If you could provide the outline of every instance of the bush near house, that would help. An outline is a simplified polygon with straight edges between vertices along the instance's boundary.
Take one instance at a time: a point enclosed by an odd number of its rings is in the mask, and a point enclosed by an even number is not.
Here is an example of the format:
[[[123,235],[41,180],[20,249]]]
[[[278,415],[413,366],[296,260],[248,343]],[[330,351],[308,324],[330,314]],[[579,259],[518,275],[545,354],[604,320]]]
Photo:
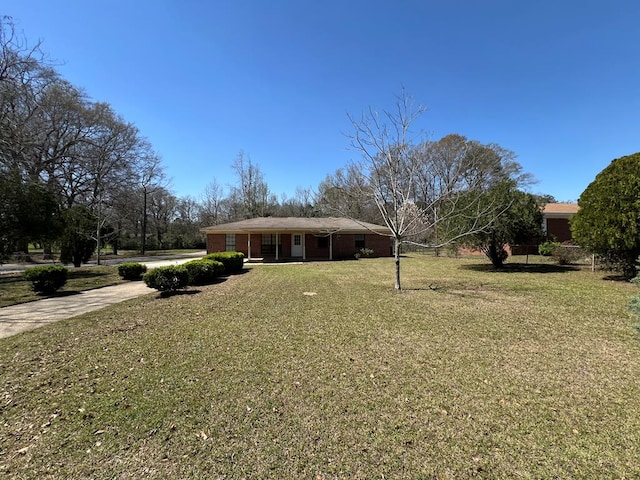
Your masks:
[[[538,253],[542,256],[551,256],[556,248],[560,247],[562,243],[555,241],[547,240],[539,245],[538,248]]]
[[[212,283],[225,272],[225,267],[221,262],[207,259],[200,259],[188,262],[183,265],[188,273],[188,281],[189,285],[204,285]]]
[[[58,265],[48,265],[50,266],[45,266],[30,268],[24,272],[24,276],[27,280],[32,282],[32,288],[36,293],[50,294],[55,292],[67,283],[68,271],[65,267]]]
[[[238,273],[242,271],[244,264],[244,254],[240,252],[217,252],[206,255],[203,259],[216,261],[221,262],[224,266],[226,274]]]
[[[367,248],[362,248],[357,252],[356,252],[354,256],[356,259],[363,258],[369,258],[373,256],[374,254],[374,250]]]
[[[552,251],[551,255],[553,259],[557,261],[558,264],[563,265],[567,265],[575,263],[583,259],[587,256],[587,253],[581,248],[579,246],[568,243],[564,243],[556,246]]]
[[[189,278],[188,271],[182,264],[178,266],[168,266],[155,268],[144,275],[143,280],[146,285],[163,293],[172,292],[187,287]]]
[[[120,277],[126,280],[141,280],[143,276],[147,271],[146,265],[136,262],[129,262],[118,265],[117,270]]]

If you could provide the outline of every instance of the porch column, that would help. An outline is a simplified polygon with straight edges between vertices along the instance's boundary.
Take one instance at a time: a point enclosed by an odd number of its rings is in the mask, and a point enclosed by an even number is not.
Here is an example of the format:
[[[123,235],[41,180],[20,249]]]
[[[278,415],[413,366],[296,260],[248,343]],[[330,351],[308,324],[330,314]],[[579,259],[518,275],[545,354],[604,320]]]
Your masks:
[[[304,232],[300,235],[302,235],[302,256],[303,260],[306,260],[306,235]]]
[[[329,260],[333,260],[332,245],[332,238],[333,234],[331,233],[330,232],[329,239]]]
[[[279,233],[276,233],[275,236],[276,245],[274,246],[276,247],[275,252],[275,260],[277,261],[279,258],[279,249],[278,247]]]
[[[251,261],[251,232],[248,232],[248,245],[247,243],[248,249],[248,261]]]

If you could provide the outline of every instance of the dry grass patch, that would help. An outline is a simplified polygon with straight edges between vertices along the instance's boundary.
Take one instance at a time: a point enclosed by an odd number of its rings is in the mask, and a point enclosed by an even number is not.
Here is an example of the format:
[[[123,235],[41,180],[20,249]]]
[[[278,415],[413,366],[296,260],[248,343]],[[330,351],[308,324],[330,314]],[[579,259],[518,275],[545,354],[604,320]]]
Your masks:
[[[581,271],[492,273],[474,267],[483,260],[418,257],[403,260],[404,294],[394,294],[392,259],[257,267],[217,285],[201,288],[201,293],[158,300],[146,297],[4,340],[0,345],[0,379],[3,388],[0,433],[0,471],[8,478],[447,478],[633,478],[639,476],[640,388],[636,378],[640,363],[640,343],[626,309],[634,287]]]

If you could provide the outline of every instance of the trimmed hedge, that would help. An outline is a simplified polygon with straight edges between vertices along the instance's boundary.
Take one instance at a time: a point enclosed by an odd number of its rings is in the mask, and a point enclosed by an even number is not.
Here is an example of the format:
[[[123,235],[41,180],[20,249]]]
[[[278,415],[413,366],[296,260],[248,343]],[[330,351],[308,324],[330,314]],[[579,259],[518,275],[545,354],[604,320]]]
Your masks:
[[[188,273],[188,281],[189,285],[204,285],[212,283],[221,275],[225,273],[225,267],[221,262],[207,259],[200,259],[198,260],[194,260],[183,264]]]
[[[30,268],[24,271],[24,278],[32,282],[32,289],[36,292],[46,294],[52,294],[66,284],[68,273],[68,269],[60,265],[50,265],[48,266],[43,266]]]
[[[157,267],[149,271],[143,276],[143,280],[148,287],[153,288],[162,292],[173,292],[188,286],[189,275],[187,269],[182,265],[174,266]]]
[[[126,280],[141,280],[143,276],[147,271],[146,265],[136,262],[129,262],[118,265],[117,269],[120,277]]]
[[[240,252],[216,252],[207,255],[202,258],[204,259],[217,261],[223,264],[225,269],[225,273],[228,274],[238,273],[242,271],[244,267],[244,254]]]

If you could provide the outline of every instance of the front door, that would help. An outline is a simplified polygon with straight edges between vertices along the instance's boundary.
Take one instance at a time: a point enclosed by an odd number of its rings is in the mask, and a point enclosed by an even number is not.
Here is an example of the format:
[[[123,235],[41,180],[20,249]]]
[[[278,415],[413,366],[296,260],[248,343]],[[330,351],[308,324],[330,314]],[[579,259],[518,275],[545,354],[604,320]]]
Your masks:
[[[302,234],[298,233],[292,234],[291,251],[291,257],[302,257],[303,255]]]

